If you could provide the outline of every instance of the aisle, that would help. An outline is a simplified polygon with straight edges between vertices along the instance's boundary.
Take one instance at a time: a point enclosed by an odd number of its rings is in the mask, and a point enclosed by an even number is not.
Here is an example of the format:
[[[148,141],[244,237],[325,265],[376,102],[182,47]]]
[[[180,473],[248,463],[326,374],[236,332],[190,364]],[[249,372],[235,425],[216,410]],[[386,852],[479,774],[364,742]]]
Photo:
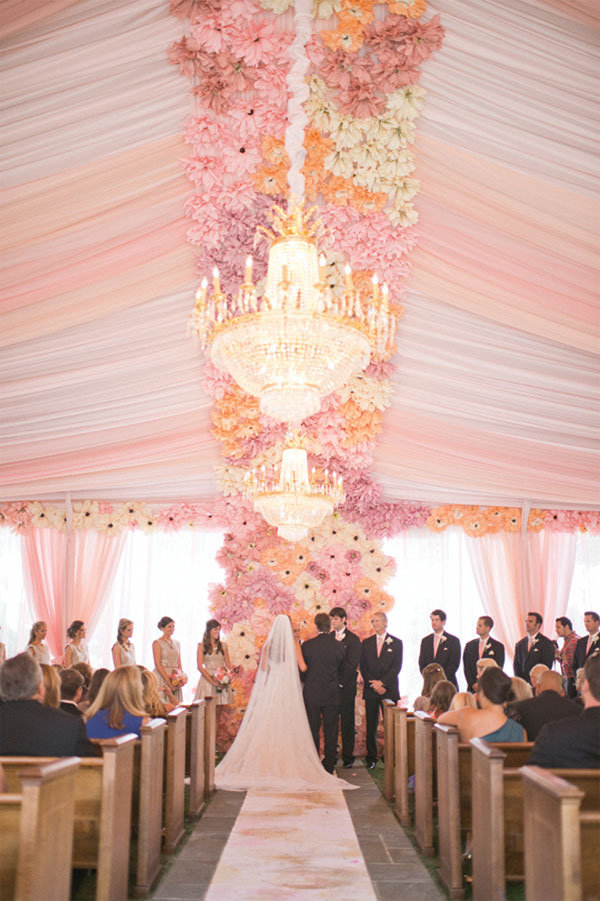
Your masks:
[[[391,898],[406,901],[440,901],[444,896],[434,883],[368,772],[361,765],[354,770],[340,770],[339,775],[360,786],[360,791],[321,794],[311,793],[286,794],[218,792],[154,896],[155,901],[181,901],[192,898],[210,901],[322,901],[386,901]]]

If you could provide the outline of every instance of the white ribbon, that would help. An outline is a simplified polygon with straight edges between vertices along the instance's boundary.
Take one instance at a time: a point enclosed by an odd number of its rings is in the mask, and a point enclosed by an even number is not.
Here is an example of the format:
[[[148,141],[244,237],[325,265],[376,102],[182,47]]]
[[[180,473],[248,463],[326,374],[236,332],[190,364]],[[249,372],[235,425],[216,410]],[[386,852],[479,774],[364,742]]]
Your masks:
[[[301,170],[305,160],[304,134],[308,119],[302,105],[308,99],[309,89],[306,83],[306,75],[310,64],[306,52],[306,45],[311,36],[311,17],[313,0],[295,0],[294,23],[295,37],[288,51],[292,63],[287,76],[287,84],[291,95],[288,105],[288,115],[289,123],[285,135],[285,147],[290,159],[290,169],[288,175],[288,182],[291,194],[299,200],[303,200],[305,180]]]

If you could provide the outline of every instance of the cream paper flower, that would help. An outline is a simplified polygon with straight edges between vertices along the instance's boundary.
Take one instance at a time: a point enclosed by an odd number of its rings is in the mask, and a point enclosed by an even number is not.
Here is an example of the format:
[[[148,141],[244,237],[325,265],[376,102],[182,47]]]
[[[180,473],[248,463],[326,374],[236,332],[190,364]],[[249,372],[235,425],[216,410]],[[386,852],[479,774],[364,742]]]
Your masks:
[[[410,85],[400,90],[392,93],[387,97],[387,109],[391,111],[396,119],[414,119],[418,117],[422,110],[426,93],[425,89],[418,85]]]
[[[366,411],[383,410],[390,406],[391,400],[391,384],[386,380],[380,380],[360,375],[355,377],[340,390],[340,396],[342,403],[351,398],[361,409]]]
[[[419,217],[417,212],[411,204],[404,204],[399,206],[395,206],[389,209],[386,209],[386,213],[391,222],[398,227],[409,227],[415,225],[417,222]]]
[[[273,12],[274,14],[279,15],[287,11],[293,4],[294,0],[260,0],[260,5],[262,9]]]
[[[324,161],[325,168],[332,172],[335,175],[344,178],[352,178],[354,171],[354,164],[347,151],[340,151],[336,150],[329,154]]]
[[[394,205],[398,204],[402,204],[413,199],[420,189],[420,180],[406,177],[395,180],[390,193],[390,199]]]
[[[341,115],[335,126],[331,129],[330,136],[334,141],[338,150],[345,150],[355,146],[360,143],[365,139],[366,133],[362,122],[346,115]]]
[[[327,19],[331,17],[334,12],[339,12],[342,6],[342,0],[314,0],[313,11],[313,17],[320,19]]]

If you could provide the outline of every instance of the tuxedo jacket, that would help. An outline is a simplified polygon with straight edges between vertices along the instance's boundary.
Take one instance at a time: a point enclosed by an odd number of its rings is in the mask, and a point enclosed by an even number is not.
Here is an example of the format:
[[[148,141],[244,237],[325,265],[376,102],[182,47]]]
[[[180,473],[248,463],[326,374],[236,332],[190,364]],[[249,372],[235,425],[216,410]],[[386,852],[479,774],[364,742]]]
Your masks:
[[[89,741],[83,720],[79,717],[70,715],[60,710],[50,708],[35,700],[8,701],[0,706],[0,755],[11,756],[69,756],[92,757],[96,756],[94,745]]]
[[[321,633],[314,638],[305,641],[302,645],[302,653],[307,666],[304,680],[303,693],[306,704],[321,706],[339,705],[341,701],[341,689],[346,651],[342,642],[332,640],[331,635],[327,633]]]
[[[587,646],[589,635],[586,636],[579,639],[576,645],[573,660],[573,670],[575,676],[577,669],[578,669],[583,667],[588,657],[600,650],[600,633],[599,633],[595,642],[593,643],[589,653],[587,653]]]
[[[335,632],[329,633],[333,641],[340,645],[344,646],[346,653],[345,657],[341,682],[342,688],[351,687],[355,689],[358,675],[358,667],[360,662],[361,652],[361,640],[356,634],[345,628],[344,637],[339,642],[335,636]]]
[[[583,710],[579,717],[571,717],[544,725],[540,731],[529,759],[528,764],[549,768],[600,768],[600,707],[592,707]]]
[[[61,701],[59,705],[59,709],[72,716],[77,716],[83,718],[84,714],[75,704]]]
[[[529,651],[528,646],[529,639],[527,635],[516,643],[513,662],[514,675],[524,679],[530,683],[530,671],[536,665],[542,663],[551,669],[554,661],[555,653],[555,648],[553,642],[545,636],[540,633],[538,633],[536,642]]]
[[[403,657],[403,644],[401,640],[387,633],[379,657],[377,655],[377,642],[376,635],[372,635],[362,642],[360,662],[360,669],[364,684],[363,699],[386,698],[397,702],[399,698],[399,692],[398,675],[401,669]],[[380,695],[371,688],[370,680],[378,680],[382,682],[386,690],[384,695]]]
[[[422,674],[425,667],[434,662],[440,664],[444,670],[446,679],[457,686],[456,673],[460,664],[461,656],[461,647],[459,638],[443,631],[442,635],[447,639],[439,644],[437,652],[437,656],[434,657],[434,634],[432,633],[423,638],[420,645],[419,664],[419,668]]]
[[[527,740],[535,741],[542,727],[547,723],[553,722],[570,717],[579,717],[582,711],[580,706],[567,698],[551,690],[546,690],[535,697],[510,704],[510,716],[521,724],[527,733]]]
[[[479,637],[468,642],[465,646],[463,654],[463,668],[468,687],[468,691],[474,692],[474,684],[477,680],[477,662],[479,659]],[[495,660],[500,668],[503,668],[505,657],[505,649],[503,644],[489,636],[486,642],[486,647],[483,654],[483,658],[489,658]]]

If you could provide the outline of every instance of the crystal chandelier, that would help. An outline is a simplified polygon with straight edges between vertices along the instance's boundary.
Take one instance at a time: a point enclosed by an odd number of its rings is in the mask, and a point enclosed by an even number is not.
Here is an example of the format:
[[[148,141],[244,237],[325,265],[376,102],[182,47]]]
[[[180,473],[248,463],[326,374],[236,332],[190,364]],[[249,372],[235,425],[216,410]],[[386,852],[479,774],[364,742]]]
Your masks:
[[[279,535],[289,541],[296,541],[305,537],[311,529],[315,528],[345,499],[341,477],[325,469],[322,480],[317,480],[314,468],[309,480],[306,450],[299,446],[289,446],[283,451],[281,467],[276,466],[272,479],[268,477],[264,467],[260,471],[252,470],[246,474],[244,494],[253,500],[254,509],[262,515],[267,522],[276,527]]]
[[[208,281],[203,278],[190,322],[204,349],[218,368],[229,373],[245,392],[259,398],[261,411],[277,420],[297,424],[319,410],[322,398],[342,387],[357,372],[366,367],[372,355],[377,357],[386,355],[394,341],[397,315],[389,306],[387,285],[380,290],[377,276],[373,277],[370,291],[366,294],[354,288],[350,267],[346,266],[344,291],[336,294],[325,280],[326,259],[319,255],[315,237],[321,224],[313,219],[314,209],[305,212],[304,206],[292,200],[287,212],[276,206],[272,214],[273,230],[260,229],[271,241],[265,287],[260,297],[252,280],[252,257],[247,258],[244,281],[235,297],[229,299],[221,290],[218,269],[213,270],[213,291],[207,296]]]

